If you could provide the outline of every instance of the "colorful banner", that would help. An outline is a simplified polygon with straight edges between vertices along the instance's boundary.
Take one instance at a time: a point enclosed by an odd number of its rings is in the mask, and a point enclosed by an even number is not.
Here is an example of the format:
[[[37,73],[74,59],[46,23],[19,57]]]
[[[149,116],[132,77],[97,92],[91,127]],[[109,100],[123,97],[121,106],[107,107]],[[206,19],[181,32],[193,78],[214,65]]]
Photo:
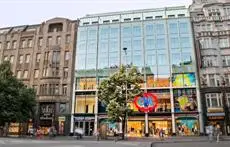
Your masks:
[[[134,103],[135,105],[140,111],[145,112],[149,112],[155,110],[156,106],[157,108],[158,101],[157,96],[151,93],[145,93],[141,96],[136,96],[134,99]]]

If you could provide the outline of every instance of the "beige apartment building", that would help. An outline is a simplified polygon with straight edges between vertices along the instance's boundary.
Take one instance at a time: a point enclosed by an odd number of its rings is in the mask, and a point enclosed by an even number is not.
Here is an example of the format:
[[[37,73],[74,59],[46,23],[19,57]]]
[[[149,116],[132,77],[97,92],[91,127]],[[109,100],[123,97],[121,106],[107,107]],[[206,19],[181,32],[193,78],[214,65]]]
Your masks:
[[[52,126],[56,127],[59,134],[68,134],[69,128],[70,115],[73,80],[75,61],[75,44],[78,21],[74,21],[63,18],[54,18],[37,25],[27,25],[4,28],[0,28],[0,61],[9,60],[12,65],[12,70],[16,77],[21,80],[27,85],[36,89],[37,95],[36,99],[37,101],[36,116],[30,120],[30,127],[41,127],[45,134],[47,133],[47,129]],[[16,126],[11,126],[11,133],[17,133],[17,124],[13,124]]]
[[[203,105],[204,118],[205,126],[212,125],[220,126],[223,133],[230,136],[230,122],[229,120],[230,116],[229,111],[230,113],[230,0],[193,0],[190,10],[193,26],[194,34],[196,45],[197,58],[200,81],[201,100]]]

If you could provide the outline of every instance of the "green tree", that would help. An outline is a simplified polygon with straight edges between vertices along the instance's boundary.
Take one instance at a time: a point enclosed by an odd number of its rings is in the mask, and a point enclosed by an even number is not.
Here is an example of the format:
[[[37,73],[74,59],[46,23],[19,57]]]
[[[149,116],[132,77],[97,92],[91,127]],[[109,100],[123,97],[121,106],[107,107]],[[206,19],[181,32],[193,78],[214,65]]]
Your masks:
[[[125,66],[121,66],[118,72],[117,72],[111,76],[107,79],[102,81],[98,88],[98,97],[100,101],[106,105],[106,109],[108,117],[111,121],[122,121],[122,129],[125,133],[126,119],[126,115],[130,113],[131,113],[130,107],[128,103],[133,101],[135,96],[137,95],[141,95],[142,91],[140,85],[143,81],[141,74],[138,71],[136,67],[130,67],[132,68],[126,70]],[[127,89],[127,99],[126,96],[126,87]],[[123,134],[122,138],[124,139],[124,134],[123,132]]]
[[[17,122],[22,123],[28,121],[29,118],[32,118],[36,102],[35,99],[36,95],[35,90],[31,88],[27,88],[23,83],[14,76],[11,70],[10,63],[8,62],[3,62],[0,66],[0,126],[3,126],[7,123],[12,122]]]

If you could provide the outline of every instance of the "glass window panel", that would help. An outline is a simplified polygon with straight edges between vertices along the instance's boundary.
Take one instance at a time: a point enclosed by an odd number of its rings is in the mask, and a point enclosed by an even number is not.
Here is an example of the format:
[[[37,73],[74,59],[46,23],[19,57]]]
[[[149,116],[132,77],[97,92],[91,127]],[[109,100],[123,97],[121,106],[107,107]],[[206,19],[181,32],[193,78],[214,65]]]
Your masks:
[[[180,40],[182,49],[183,48],[187,48],[191,47],[191,42],[189,37],[181,37]]]
[[[89,29],[88,32],[88,38],[89,40],[93,40],[97,38],[97,30],[95,29]]]
[[[77,57],[77,64],[76,69],[85,69],[85,67],[86,55],[84,54],[78,54]]]
[[[77,95],[76,98],[75,114],[76,113],[94,113],[95,101],[95,96],[93,95],[89,95],[83,96],[83,95],[81,96]]]
[[[104,68],[108,67],[108,57],[100,57],[98,60],[98,64],[99,68]]]
[[[156,65],[156,55],[154,54],[147,54],[146,57],[147,55],[146,64],[149,65]]]
[[[171,60],[172,63],[170,64],[175,65],[180,65],[181,63],[181,58],[180,53],[172,53],[172,59],[171,57],[172,62]]]
[[[133,36],[141,36],[141,26],[133,26]]]
[[[95,69],[96,67],[96,54],[87,54],[87,60],[86,69]]]
[[[142,48],[142,44],[141,40],[133,40],[133,50],[141,50]]]
[[[156,33],[159,34],[165,34],[165,31],[164,24],[156,24]]]
[[[170,34],[174,34],[178,33],[178,28],[177,23],[170,23],[169,26],[169,32]]]
[[[154,35],[154,24],[146,24],[145,26],[146,30],[145,34],[148,36],[150,36]]]
[[[100,28],[100,38],[103,39],[108,39],[109,35],[109,28]]]
[[[131,45],[131,39],[127,39],[123,40],[123,49],[124,47],[127,48],[127,52],[130,50],[132,50]]]
[[[184,78],[183,76],[184,80],[184,86],[195,86],[196,84],[195,74],[194,73],[190,73],[188,74],[184,74]]]
[[[143,65],[142,56],[140,55],[134,55],[133,58],[133,65],[138,66],[142,66]]]
[[[130,37],[132,33],[132,28],[130,27],[123,27],[122,32],[122,36],[125,37]]]
[[[118,40],[110,40],[110,44],[109,49],[110,52],[119,51],[119,44]]]
[[[78,45],[77,51],[79,55],[79,52],[81,54],[82,53],[86,53],[86,42],[80,42]]]
[[[172,83],[174,87],[182,87],[183,85],[183,74],[173,74],[172,79]]]
[[[157,38],[156,43],[156,48],[158,49],[162,49],[166,47],[166,45],[165,38]]]
[[[119,28],[110,28],[110,38],[118,38],[119,36]]]
[[[177,37],[173,38],[171,38],[171,43],[170,41],[171,45],[171,48],[179,48],[180,47],[179,38]]]
[[[167,58],[166,54],[158,54],[157,57],[158,61],[157,62],[158,65],[166,65],[167,63]]]
[[[80,29],[78,36],[79,40],[81,41],[86,40],[87,36],[87,31],[86,30],[82,30]]]
[[[96,53],[97,46],[96,42],[92,41],[90,41],[89,43],[88,41],[87,53]]]
[[[182,60],[183,62],[188,64],[192,62],[191,53],[182,53]]]
[[[170,78],[169,74],[167,75],[159,75],[157,76],[157,80],[155,81],[156,83],[156,87],[169,87],[170,86],[170,82],[169,78],[170,80],[169,76]]]
[[[154,49],[155,48],[155,44],[154,39],[152,39],[148,38],[150,39],[146,39],[146,45],[145,46],[147,50],[150,49]]]
[[[108,42],[106,41],[102,41],[104,42],[100,42],[99,45],[99,53],[107,53],[108,51]]]
[[[179,24],[180,30],[181,35],[182,34],[186,34],[190,33],[189,30],[189,26],[187,22],[180,22]]]

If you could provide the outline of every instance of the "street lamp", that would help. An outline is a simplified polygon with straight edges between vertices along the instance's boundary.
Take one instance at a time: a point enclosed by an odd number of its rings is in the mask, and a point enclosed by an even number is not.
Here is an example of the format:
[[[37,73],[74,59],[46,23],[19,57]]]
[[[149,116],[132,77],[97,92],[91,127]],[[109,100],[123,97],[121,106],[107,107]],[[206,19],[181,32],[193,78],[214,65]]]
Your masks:
[[[127,126],[128,120],[127,122],[128,117],[127,106],[127,98],[128,100],[127,90],[128,86],[127,88],[127,79],[126,80],[125,90],[126,94],[125,92],[126,97],[125,102],[126,102],[125,107],[126,105],[126,117],[125,124],[126,122],[125,131],[123,129],[124,133],[126,133],[127,136],[127,128],[128,124]],[[123,50],[125,53],[125,71],[126,79],[127,77],[127,49],[128,48],[124,47]]]

